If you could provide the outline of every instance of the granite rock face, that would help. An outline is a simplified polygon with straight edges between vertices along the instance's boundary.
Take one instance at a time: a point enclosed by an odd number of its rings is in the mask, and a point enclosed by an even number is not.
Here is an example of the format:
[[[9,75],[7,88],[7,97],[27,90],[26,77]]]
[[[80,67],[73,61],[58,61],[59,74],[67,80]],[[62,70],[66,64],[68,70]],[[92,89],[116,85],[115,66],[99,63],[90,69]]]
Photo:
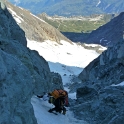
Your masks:
[[[47,61],[42,57],[39,55],[37,51],[33,51],[27,48],[26,44],[27,44],[24,31],[19,27],[11,15],[6,8],[6,7],[3,0],[0,0],[0,123],[3,124],[35,124],[37,123],[36,119],[34,115],[33,108],[31,104],[31,97],[34,95],[43,94],[43,92],[48,92],[54,89],[55,88],[63,88],[61,76],[59,74],[51,72],[50,71]]]
[[[104,51],[99,57],[94,60],[79,74],[78,79],[83,83],[78,84],[74,84],[77,89],[77,100],[73,102],[73,107],[70,108],[75,112],[75,116],[76,118],[85,120],[90,124],[120,124],[124,123],[124,107],[123,105],[124,101],[123,96],[124,98],[124,85],[120,84],[120,83],[124,82],[124,41],[120,41],[122,42],[119,42],[113,47],[108,48],[108,50]],[[73,89],[74,91],[74,86]]]
[[[19,26],[16,24],[15,19],[14,21],[11,15],[8,11],[4,3],[3,4],[4,0],[0,0],[0,21],[1,19],[0,24],[0,37],[1,39],[5,39],[12,40],[10,39],[17,40],[21,43],[26,46],[27,42],[25,38],[25,34],[23,30],[21,30]]]

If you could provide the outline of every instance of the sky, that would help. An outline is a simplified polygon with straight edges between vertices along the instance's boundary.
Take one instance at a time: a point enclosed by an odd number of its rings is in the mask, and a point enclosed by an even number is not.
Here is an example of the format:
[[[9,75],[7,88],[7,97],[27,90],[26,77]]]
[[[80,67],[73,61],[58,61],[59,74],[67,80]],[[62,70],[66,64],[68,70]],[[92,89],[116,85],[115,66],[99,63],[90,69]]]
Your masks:
[[[63,83],[65,90],[69,91],[68,87],[66,87],[67,82],[68,83],[74,83],[70,80],[73,76],[77,76],[83,69],[85,67],[94,59],[99,56],[99,54],[92,50],[88,50],[81,46],[82,45],[78,45],[75,43],[71,44],[68,42],[61,40],[63,41],[60,41],[62,45],[61,45],[56,42],[47,40],[47,41],[41,43],[39,42],[27,40],[28,42],[27,46],[31,49],[34,50],[38,51],[41,56],[48,62],[50,69],[52,72],[56,72],[60,74],[62,78]],[[73,112],[70,111],[68,106],[67,108],[66,106],[67,111],[66,115],[63,115],[58,113],[58,115],[54,115],[53,113],[49,113],[48,111],[49,109],[54,107],[53,105],[48,103],[48,101],[44,101],[42,98],[38,98],[35,96],[33,96],[31,100],[31,104],[33,105],[34,113],[38,124],[87,124],[86,122],[82,120],[78,120],[74,117]],[[76,93],[69,93],[69,98],[74,99],[76,99]],[[91,45],[94,46],[96,45]]]

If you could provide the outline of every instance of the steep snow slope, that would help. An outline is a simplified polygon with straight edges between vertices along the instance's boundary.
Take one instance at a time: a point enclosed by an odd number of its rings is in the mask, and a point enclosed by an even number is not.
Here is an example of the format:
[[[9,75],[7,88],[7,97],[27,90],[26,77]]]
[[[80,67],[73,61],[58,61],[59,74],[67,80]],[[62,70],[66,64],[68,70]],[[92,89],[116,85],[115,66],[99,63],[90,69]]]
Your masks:
[[[99,54],[93,50],[88,50],[83,47],[80,45],[74,44],[76,43],[71,44],[65,41],[60,40],[60,44],[57,43],[53,41],[50,41],[48,40],[42,43],[41,43],[34,41],[29,41],[28,39],[28,47],[30,48],[38,51],[40,55],[41,55],[48,61],[52,62],[56,62],[70,66],[73,66],[84,67],[91,61],[97,57],[98,57]]]
[[[40,43],[41,42],[32,41],[28,40],[28,44],[27,45],[30,49],[35,50],[37,50],[41,56],[42,56],[48,61],[51,71],[57,72],[58,73],[62,76],[64,85],[65,84],[70,82],[69,81],[68,78],[71,78],[71,76],[76,75],[78,75],[83,69],[85,67],[94,59],[100,55],[96,52],[97,51],[91,50],[86,49],[80,45],[78,45],[75,43],[71,44],[68,42],[64,41],[60,41],[61,45],[53,41],[48,41],[48,40],[44,42]],[[103,49],[105,49],[104,47]]]
[[[75,119],[72,112],[68,110],[66,115],[63,115],[58,113],[58,115],[52,114],[54,113],[49,113],[48,110],[53,107],[53,105],[48,103],[47,101],[43,101],[43,99],[40,99],[35,96],[33,96],[31,100],[32,106],[33,104],[34,111],[37,121],[38,124],[87,124],[85,121],[81,120],[79,120]]]

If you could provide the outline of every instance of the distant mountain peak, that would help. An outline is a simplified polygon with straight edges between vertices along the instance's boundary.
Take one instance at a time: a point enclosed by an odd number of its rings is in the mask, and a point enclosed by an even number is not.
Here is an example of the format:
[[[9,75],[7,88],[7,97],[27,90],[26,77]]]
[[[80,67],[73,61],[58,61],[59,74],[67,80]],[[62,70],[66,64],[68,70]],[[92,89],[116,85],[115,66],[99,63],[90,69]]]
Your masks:
[[[77,16],[82,15],[86,16],[87,15],[97,14],[110,13],[119,13],[123,11],[124,5],[124,1],[122,0],[103,0],[90,0],[86,1],[82,0],[76,1],[78,0],[25,0],[27,1],[19,0],[8,0],[11,2],[29,10],[33,13],[37,15],[38,14],[40,14],[44,12],[48,14],[49,15],[69,16],[75,15]]]

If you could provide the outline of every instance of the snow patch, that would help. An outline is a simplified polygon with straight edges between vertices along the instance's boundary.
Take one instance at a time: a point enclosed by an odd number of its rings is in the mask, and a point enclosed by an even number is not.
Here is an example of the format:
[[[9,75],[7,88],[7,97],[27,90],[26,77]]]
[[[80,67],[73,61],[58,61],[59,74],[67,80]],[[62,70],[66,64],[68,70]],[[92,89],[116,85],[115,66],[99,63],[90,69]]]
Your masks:
[[[109,3],[105,8],[104,10],[106,10],[110,5]]]
[[[42,56],[48,61],[52,62],[57,63],[57,62],[68,66],[72,66],[84,68],[85,67],[93,60],[97,57],[100,55],[95,51],[93,50],[88,50],[81,46],[82,45],[77,45],[76,43],[70,44],[69,42],[62,40],[59,42],[63,45],[58,44],[58,43],[53,41],[47,40],[44,42],[39,42],[27,40],[28,41],[27,45],[30,49],[35,50],[37,50],[41,56]]]
[[[48,111],[49,109],[54,107],[53,105],[48,103],[47,101],[43,101],[42,97],[41,99],[40,99],[35,96],[34,95],[31,99],[31,103],[33,107],[35,116],[37,120],[37,123],[40,124],[87,124],[85,121],[81,120],[79,120],[75,119],[73,113],[68,109],[70,108],[66,108],[67,110],[67,111],[66,115],[65,115],[58,113],[58,115],[54,115],[53,113],[49,113]]]
[[[17,23],[18,24],[22,22],[23,21],[24,21],[21,17],[16,14],[16,12],[15,12],[10,8],[7,9],[12,13],[12,14],[14,18]]]
[[[110,85],[113,86],[124,86],[124,81],[120,83],[115,85],[115,84]]]
[[[97,8],[101,2],[101,0],[99,0],[96,6]]]
[[[45,21],[36,16],[31,13],[30,12],[31,15],[43,22],[46,23]]]

